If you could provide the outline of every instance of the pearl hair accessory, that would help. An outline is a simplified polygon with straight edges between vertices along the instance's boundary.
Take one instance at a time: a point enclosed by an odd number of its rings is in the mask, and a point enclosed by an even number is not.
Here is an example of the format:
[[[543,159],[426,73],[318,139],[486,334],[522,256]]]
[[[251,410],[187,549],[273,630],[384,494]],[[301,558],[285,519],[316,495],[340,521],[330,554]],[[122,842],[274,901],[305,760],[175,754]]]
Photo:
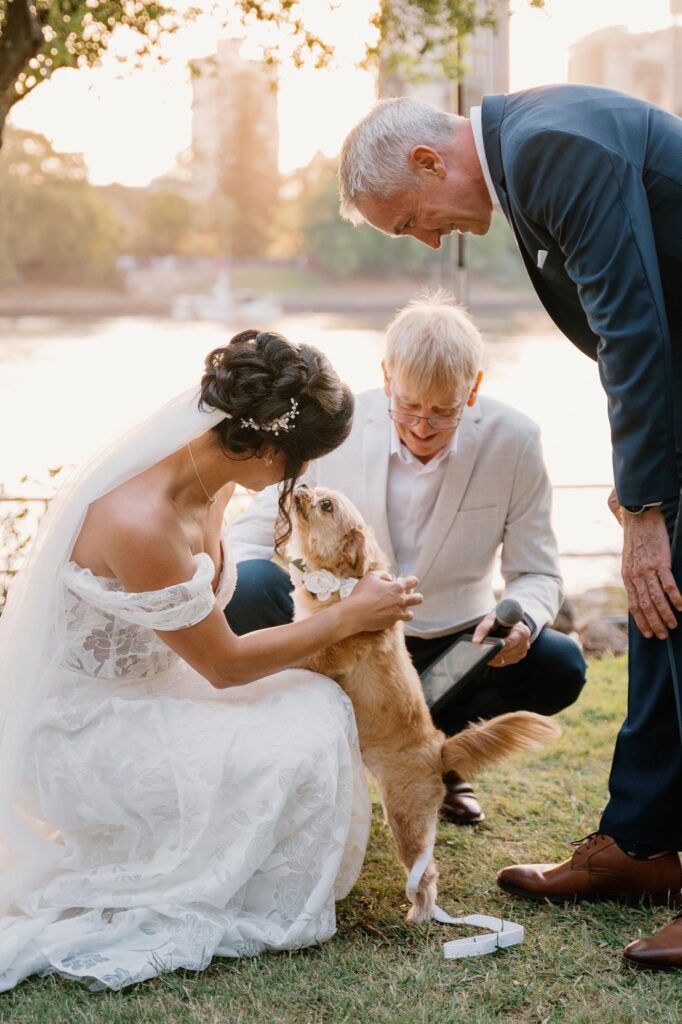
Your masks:
[[[242,427],[249,427],[255,430],[274,433],[276,437],[281,430],[288,431],[294,427],[293,421],[299,413],[298,403],[294,398],[290,398],[291,409],[279,417],[262,424],[256,423],[253,418],[245,419],[241,419],[240,423]]]

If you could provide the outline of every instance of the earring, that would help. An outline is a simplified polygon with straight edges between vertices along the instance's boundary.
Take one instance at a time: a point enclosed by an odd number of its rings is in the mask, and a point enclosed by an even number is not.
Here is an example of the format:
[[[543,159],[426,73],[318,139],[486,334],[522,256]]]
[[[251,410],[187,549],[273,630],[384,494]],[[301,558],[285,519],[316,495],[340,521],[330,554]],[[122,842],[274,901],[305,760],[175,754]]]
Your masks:
[[[271,466],[273,464],[273,460],[271,456],[268,456],[265,461],[265,462],[267,466]]]

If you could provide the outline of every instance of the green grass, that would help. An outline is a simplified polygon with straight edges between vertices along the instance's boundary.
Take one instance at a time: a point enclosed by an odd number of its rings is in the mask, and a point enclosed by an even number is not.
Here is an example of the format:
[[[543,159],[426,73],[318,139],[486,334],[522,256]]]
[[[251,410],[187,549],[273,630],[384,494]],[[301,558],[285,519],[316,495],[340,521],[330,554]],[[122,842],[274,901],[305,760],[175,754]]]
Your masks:
[[[567,842],[595,829],[604,802],[611,748],[625,706],[625,666],[621,659],[592,664],[589,684],[581,701],[561,716],[565,732],[560,742],[538,756],[514,759],[479,778],[478,791],[489,817],[476,831],[440,825],[436,852],[441,871],[440,901],[452,914],[487,912],[523,923],[526,929],[525,944],[475,960],[445,962],[440,943],[457,935],[458,928],[435,925],[405,926],[404,880],[377,805],[364,871],[350,897],[338,907],[338,934],[322,947],[240,961],[217,960],[202,974],[175,972],[119,993],[92,994],[63,978],[32,979],[0,998],[0,1020],[20,1024],[139,1024],[143,1021],[202,1024],[454,1024],[675,1024],[682,1019],[682,976],[636,972],[621,966],[621,947],[632,938],[654,931],[669,919],[669,911],[603,904],[559,907],[532,904],[501,895],[494,886],[497,869],[518,860],[563,858],[570,850]]]

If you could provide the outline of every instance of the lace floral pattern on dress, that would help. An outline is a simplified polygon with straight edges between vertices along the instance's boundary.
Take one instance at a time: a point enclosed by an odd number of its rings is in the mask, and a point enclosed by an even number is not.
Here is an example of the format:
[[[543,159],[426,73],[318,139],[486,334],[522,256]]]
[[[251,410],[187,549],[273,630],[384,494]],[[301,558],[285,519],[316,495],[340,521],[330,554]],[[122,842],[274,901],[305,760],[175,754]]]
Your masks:
[[[232,560],[224,553],[222,575],[215,595],[211,589],[215,570],[212,559],[205,552],[195,556],[196,568],[194,576],[187,582],[152,592],[132,593],[126,592],[118,580],[94,576],[91,571],[71,562],[64,569],[64,580],[66,591],[64,608],[67,642],[62,662],[63,667],[101,679],[130,678],[149,678],[168,670],[177,658],[153,630],[175,630],[196,624],[208,615],[216,602],[227,601],[234,587],[235,569]]]

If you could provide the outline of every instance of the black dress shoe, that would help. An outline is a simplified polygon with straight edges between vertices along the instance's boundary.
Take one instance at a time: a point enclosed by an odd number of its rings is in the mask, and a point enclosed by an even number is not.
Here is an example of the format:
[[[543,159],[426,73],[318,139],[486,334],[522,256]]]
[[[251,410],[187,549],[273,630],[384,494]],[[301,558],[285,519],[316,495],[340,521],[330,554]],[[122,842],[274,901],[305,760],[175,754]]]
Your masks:
[[[447,788],[446,794],[440,809],[441,818],[458,825],[475,825],[485,820],[485,815],[477,799],[471,784],[452,771],[443,778]]]

